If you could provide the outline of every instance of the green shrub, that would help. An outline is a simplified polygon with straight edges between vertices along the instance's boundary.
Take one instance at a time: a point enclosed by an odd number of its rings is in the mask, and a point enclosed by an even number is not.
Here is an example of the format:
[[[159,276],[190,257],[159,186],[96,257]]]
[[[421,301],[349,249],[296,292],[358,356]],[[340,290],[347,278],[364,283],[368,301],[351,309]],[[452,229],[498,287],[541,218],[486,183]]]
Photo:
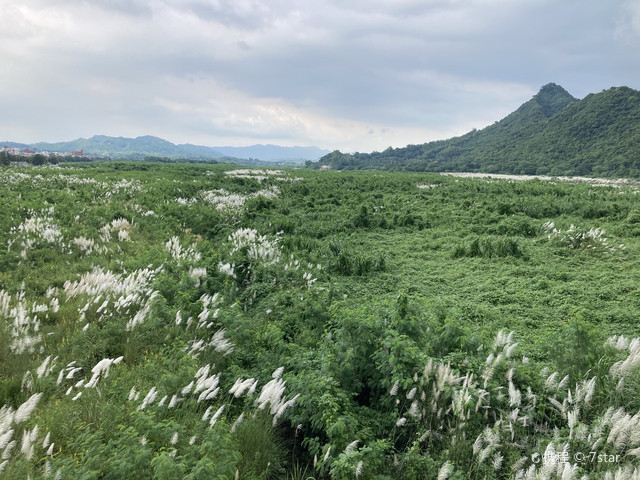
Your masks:
[[[516,238],[506,237],[476,237],[466,244],[456,246],[452,254],[452,258],[471,257],[478,257],[491,259],[498,258],[512,257],[525,259],[527,258],[522,248],[520,240]]]

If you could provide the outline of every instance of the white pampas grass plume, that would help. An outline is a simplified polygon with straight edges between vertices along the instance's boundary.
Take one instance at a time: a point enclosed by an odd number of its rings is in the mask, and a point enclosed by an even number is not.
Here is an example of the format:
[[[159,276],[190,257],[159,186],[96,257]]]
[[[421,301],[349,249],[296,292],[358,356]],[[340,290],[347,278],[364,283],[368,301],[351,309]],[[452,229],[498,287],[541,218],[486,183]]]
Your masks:
[[[420,416],[420,412],[418,402],[414,400],[412,403],[408,412],[409,415],[415,418],[417,418]]]
[[[230,430],[231,433],[234,433],[237,427],[244,419],[244,412],[240,414],[240,415],[234,422]]]
[[[34,442],[36,441],[38,434],[38,427],[37,425],[31,430],[26,430],[23,432],[23,436],[21,448],[21,451],[25,456],[30,461],[33,456],[34,452]]]
[[[257,380],[250,378],[245,380],[237,379],[233,386],[229,391],[229,393],[234,395],[235,398],[239,398],[246,390],[248,395],[251,395],[255,390],[257,386]]]
[[[565,389],[568,385],[569,381],[569,375],[566,375],[560,382],[557,387],[558,392],[560,390],[561,390]]]
[[[300,394],[297,394],[291,399],[281,404],[276,412],[276,414],[274,415],[272,423],[274,427],[277,423],[278,420],[282,415],[286,409],[294,405],[298,398],[299,398]]]
[[[45,449],[49,446],[50,442],[50,432],[47,432],[47,433],[44,440],[43,439],[42,448]]]
[[[345,453],[351,452],[352,451],[356,449],[359,443],[359,440],[356,440],[352,442],[345,448]]]
[[[34,381],[32,373],[28,369],[23,376],[23,377],[21,385],[21,391],[26,392],[31,392],[33,389],[34,385]]]
[[[548,376],[546,380],[544,385],[546,390],[556,390],[558,386],[558,372],[553,372],[552,374]]]
[[[568,424],[570,431],[569,438],[572,439],[573,437],[573,432],[578,422],[579,416],[579,408],[575,407],[573,411],[571,411],[567,412],[567,418]]]
[[[190,393],[193,387],[194,383],[194,381],[192,381],[182,389],[181,392],[182,395],[186,395]]]
[[[1,460],[6,460],[10,459],[12,451],[17,444],[16,440],[14,440],[7,444],[7,446],[3,449]]]
[[[3,432],[0,436],[0,451],[4,451],[7,446],[9,444],[14,433],[14,429],[8,429],[7,431]],[[11,419],[9,419],[9,424],[11,421]],[[1,425],[0,423],[0,427],[4,427]],[[4,453],[3,455],[3,460],[4,458]]]
[[[452,471],[452,464],[448,461],[446,461],[441,467],[439,471],[437,479],[440,480],[447,480]]]
[[[225,356],[233,352],[235,348],[232,343],[227,340],[224,336],[226,332],[225,328],[214,333],[208,345],[212,347],[217,351],[223,353],[224,357]]]
[[[209,406],[206,410],[202,417],[201,418],[202,421],[206,421],[208,420],[211,413],[211,406]]]
[[[501,469],[504,457],[498,452],[497,451],[493,458],[492,463],[493,468],[495,471],[499,471]]]
[[[478,436],[473,444],[472,448],[473,454],[476,454],[481,450],[483,442],[483,436],[482,434],[478,435]]]
[[[330,455],[331,447],[332,446],[329,446],[324,456],[323,457],[323,463],[327,461]]]
[[[133,400],[136,394],[136,388],[137,387],[133,386],[130,391],[128,396],[128,400],[130,401]]]
[[[362,473],[363,467],[363,461],[359,461],[357,465],[355,470],[355,474],[356,478],[359,478]]]
[[[225,408],[225,405],[222,405],[215,413],[211,418],[209,425],[212,426],[214,425],[223,412]]]
[[[41,364],[36,370],[37,378],[42,378],[43,376],[47,376],[51,371],[54,365],[52,364],[57,360],[55,359],[52,361],[50,366],[49,364],[51,360],[51,355],[50,355],[45,358],[45,359]]]
[[[566,405],[562,403],[561,403],[557,400],[555,398],[549,397],[548,400],[550,403],[560,414],[565,415],[566,411]]]
[[[218,386],[217,388],[206,390],[199,395],[197,402],[199,403],[202,401],[213,399],[219,393],[220,389]]]
[[[145,397],[142,404],[138,407],[138,410],[143,410],[149,405],[153,404],[156,398],[158,393],[156,388],[154,385],[149,391]]]
[[[32,396],[18,408],[14,415],[14,423],[18,424],[24,421],[28,420],[32,413],[35,409],[42,396],[42,393],[37,393]]]
[[[106,358],[97,363],[91,370],[92,376],[88,383],[85,386],[85,388],[93,388],[97,386],[98,381],[102,376],[106,378],[108,376],[110,367],[121,362],[124,356],[120,356],[119,358],[113,359]]]
[[[591,404],[590,403],[593,397],[595,390],[595,386],[597,377],[594,376],[594,377],[585,383],[584,388],[584,401],[585,405]]]
[[[562,473],[561,480],[575,480],[578,467],[578,465],[577,464],[573,465],[567,462],[568,463],[564,463],[564,467],[562,471]]]
[[[480,452],[478,456],[478,463],[483,463],[489,456],[492,450],[492,447],[493,446],[489,445],[480,451]]]
[[[513,381],[509,381],[508,390],[510,405],[510,407],[514,407],[520,406],[521,402],[521,394],[520,390],[518,390],[512,382]]]
[[[399,386],[399,382],[397,380],[393,385],[389,393],[391,396],[395,396],[397,394]]]
[[[504,355],[506,358],[510,358],[513,352],[518,345],[518,343],[514,343],[514,344],[507,345],[504,349]]]

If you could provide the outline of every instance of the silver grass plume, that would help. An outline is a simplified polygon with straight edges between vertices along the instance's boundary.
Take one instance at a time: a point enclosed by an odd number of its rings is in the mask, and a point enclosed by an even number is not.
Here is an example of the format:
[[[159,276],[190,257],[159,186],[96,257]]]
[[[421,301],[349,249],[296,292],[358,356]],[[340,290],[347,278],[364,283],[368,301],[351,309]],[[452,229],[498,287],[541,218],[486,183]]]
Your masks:
[[[362,473],[363,467],[363,462],[362,460],[358,462],[356,466],[355,473],[356,478],[359,478]]]
[[[329,445],[325,454],[323,457],[323,463],[327,461],[330,455],[331,449],[331,445]]]
[[[393,385],[389,393],[389,395],[394,396],[397,394],[399,386],[399,382],[397,380]]]
[[[33,395],[18,408],[13,416],[13,422],[17,424],[21,423],[29,419],[32,413],[35,409],[42,396],[42,393],[37,393]]]
[[[359,440],[356,440],[352,442],[345,448],[345,453],[348,453],[354,451],[357,447],[359,443]]]
[[[439,470],[437,480],[447,480],[449,477],[452,471],[452,465],[450,461],[446,461],[441,467]]]
[[[211,426],[215,425],[216,422],[223,412],[225,408],[225,405],[220,406],[218,409],[211,418],[210,422],[209,420],[209,425]]]

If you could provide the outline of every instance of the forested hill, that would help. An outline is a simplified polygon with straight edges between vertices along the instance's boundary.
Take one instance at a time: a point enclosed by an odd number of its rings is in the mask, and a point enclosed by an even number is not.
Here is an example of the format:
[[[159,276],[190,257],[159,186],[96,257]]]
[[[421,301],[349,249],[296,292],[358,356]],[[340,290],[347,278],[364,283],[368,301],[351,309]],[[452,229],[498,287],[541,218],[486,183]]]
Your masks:
[[[505,118],[481,130],[475,130],[459,137],[400,148],[390,148],[382,152],[347,154],[335,151],[321,158],[314,167],[329,166],[334,169],[373,169],[419,171],[458,171],[521,174],[625,176],[640,177],[640,92],[627,87],[615,87],[577,100],[557,84],[547,84],[534,97]]]
[[[55,143],[41,142],[28,144],[9,141],[0,142],[0,147],[4,145],[21,149],[28,148],[40,152],[48,152],[69,153],[82,150],[85,155],[92,156],[140,160],[152,157],[158,160],[164,159],[170,160],[210,161],[214,160],[245,164],[261,164],[261,162],[270,162],[296,164],[302,163],[306,160],[314,161],[329,152],[314,146],[290,146],[264,145],[260,144],[242,147],[213,147],[190,144],[176,144],[161,138],[149,135],[133,138],[96,135],[89,138],[79,138],[75,140]]]
[[[96,135],[90,138],[80,138],[72,141],[52,143],[41,142],[27,145],[37,151],[70,152],[76,150],[83,150],[85,154],[117,158],[141,159],[148,156],[152,156],[172,159],[181,158],[208,160],[221,158],[222,154],[208,147],[188,144],[176,145],[164,139],[148,135],[134,138],[116,137],[101,135]]]

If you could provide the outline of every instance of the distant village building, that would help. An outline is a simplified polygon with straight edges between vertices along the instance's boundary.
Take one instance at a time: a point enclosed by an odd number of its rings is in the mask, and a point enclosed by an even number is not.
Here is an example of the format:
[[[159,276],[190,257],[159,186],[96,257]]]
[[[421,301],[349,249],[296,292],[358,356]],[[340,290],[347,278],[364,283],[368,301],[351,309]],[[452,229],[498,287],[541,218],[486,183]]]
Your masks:
[[[1,152],[5,152],[11,155],[19,155],[20,153],[20,149],[15,147],[10,147],[6,145],[5,144]]]
[[[64,157],[69,155],[69,153],[61,152],[37,151],[28,147],[12,147],[5,145],[0,149],[0,153],[5,153],[13,156],[30,157],[35,155],[39,155],[51,159],[51,157]],[[71,156],[78,157],[86,157],[83,149],[79,150],[75,150],[70,153]]]

